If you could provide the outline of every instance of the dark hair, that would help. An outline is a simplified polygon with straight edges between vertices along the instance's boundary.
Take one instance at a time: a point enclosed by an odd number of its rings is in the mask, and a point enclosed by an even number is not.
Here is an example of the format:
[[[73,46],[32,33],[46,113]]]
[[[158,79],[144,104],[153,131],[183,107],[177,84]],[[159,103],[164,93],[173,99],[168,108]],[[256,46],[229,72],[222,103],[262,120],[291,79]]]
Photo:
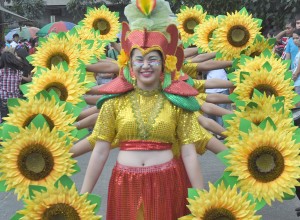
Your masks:
[[[28,76],[31,72],[33,70],[33,66],[27,61],[26,57],[29,56],[29,53],[27,49],[23,47],[18,47],[18,45],[15,49],[15,53],[16,53],[18,57],[20,57],[22,61],[23,69],[24,76]]]
[[[287,19],[286,25],[290,24],[293,29],[294,27],[295,29],[296,25],[295,19],[289,19],[288,21]]]
[[[295,22],[299,20],[300,20],[300,13],[299,13],[295,15]]]
[[[13,33],[13,38],[18,37],[19,37],[19,34],[15,33],[14,35]]]
[[[300,36],[300,29],[296,29],[292,32]]]
[[[1,55],[0,64],[0,68],[6,68],[8,67],[13,69],[22,70],[23,66],[24,66],[23,62],[22,62],[16,58],[16,56],[12,53],[8,51],[4,51]]]

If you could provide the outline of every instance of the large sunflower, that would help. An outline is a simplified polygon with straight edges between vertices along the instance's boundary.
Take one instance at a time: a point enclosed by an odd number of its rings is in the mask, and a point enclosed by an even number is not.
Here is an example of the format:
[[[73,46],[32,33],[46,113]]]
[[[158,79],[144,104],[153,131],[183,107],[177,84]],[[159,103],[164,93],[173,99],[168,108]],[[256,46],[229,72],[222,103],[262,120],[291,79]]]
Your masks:
[[[241,72],[255,72],[263,68],[264,64],[267,62],[272,68],[272,72],[276,73],[277,74],[281,74],[287,71],[288,69],[288,63],[275,56],[275,54],[270,51],[266,50],[258,56],[255,56],[254,58],[247,56],[242,56],[236,66],[236,70],[231,74],[229,74],[229,78],[235,83],[235,82],[239,81]]]
[[[257,126],[267,118],[271,118],[276,126],[286,130],[287,131],[293,132],[298,128],[293,125],[293,119],[290,115],[290,111],[288,110],[284,111],[284,104],[278,100],[276,100],[274,96],[268,97],[264,94],[256,95],[255,93],[251,102],[247,104],[246,103],[241,106],[237,106],[237,110],[233,113],[235,113],[233,117],[229,120],[225,120],[226,130],[224,133],[227,136],[226,141],[226,146],[231,147],[235,146],[234,144],[239,138],[240,131],[245,132],[243,127],[242,120],[246,119],[247,120],[246,124],[249,121]]]
[[[94,210],[96,204],[92,204],[88,199],[88,194],[79,195],[75,187],[74,183],[70,189],[64,186],[59,183],[57,188],[55,187],[48,187],[47,191],[39,192],[35,192],[35,197],[31,200],[25,200],[26,208],[17,212],[22,215],[21,219],[24,220],[40,219],[47,220],[57,219],[72,220],[98,220],[102,217],[95,215]]]
[[[217,28],[214,32],[213,38],[211,42],[212,47],[213,51],[217,51],[221,53],[223,60],[230,60],[240,57],[240,53],[244,50],[249,46],[252,45],[257,34],[259,33],[260,27],[258,20],[253,19],[251,15],[249,15],[245,8],[240,11],[231,14],[227,13],[227,16],[222,19],[219,24],[219,28]]]
[[[190,204],[188,206],[191,212],[191,215],[185,216],[178,219],[181,220],[194,220],[198,219],[205,220],[215,220],[219,219],[234,220],[258,220],[262,217],[255,214],[255,204],[251,204],[249,200],[247,200],[247,194],[238,193],[236,184],[233,188],[229,187],[226,188],[222,181],[217,187],[210,183],[209,184],[210,191],[208,192],[204,190],[197,190],[198,196],[194,198],[189,198],[188,200]]]
[[[28,57],[29,62],[35,67],[33,71],[36,72],[38,66],[46,68],[51,69],[53,65],[55,66],[64,61],[67,62],[70,69],[76,69],[79,64],[79,58],[83,52],[80,49],[79,45],[71,39],[66,37],[65,33],[58,34],[52,34],[46,39],[42,39],[39,42],[36,53]]]
[[[271,201],[276,199],[280,201],[284,198],[284,193],[294,195],[293,188],[299,185],[298,178],[300,178],[300,144],[296,143],[293,136],[295,132],[290,132],[277,126],[277,128],[268,123],[267,122],[264,129],[253,125],[250,133],[241,133],[241,139],[235,142],[233,147],[225,158],[228,159],[228,166],[225,170],[231,172],[230,176],[236,176],[238,180],[238,187],[240,187],[243,192],[248,192],[252,194],[254,198],[260,201],[264,200],[271,206]]]
[[[36,128],[32,123],[30,127],[24,129],[20,128],[20,133],[10,133],[11,139],[7,139],[1,143],[3,147],[1,151],[0,162],[0,180],[5,180],[6,190],[15,189],[15,193],[17,194],[18,200],[23,197],[25,198],[29,197],[29,185],[47,186],[51,186],[63,175],[71,175],[75,170],[73,167],[76,161],[72,159],[69,151],[71,144],[66,141],[66,136],[61,136],[54,128],[51,132],[46,122],[42,128]]]
[[[198,5],[195,6],[190,8],[185,6],[180,9],[180,13],[177,14],[177,18],[179,25],[178,24],[178,29],[180,33],[182,42],[185,44],[192,44],[195,31],[194,33],[194,28],[198,25],[203,23],[205,19],[206,16],[206,12],[204,12],[202,6]]]
[[[61,102],[61,103],[56,100],[54,96],[44,97],[44,95],[39,95],[39,97],[34,97],[33,99],[27,100],[17,99],[18,103],[14,106],[9,106],[10,113],[5,119],[7,124],[10,124],[19,127],[24,128],[28,126],[35,117],[39,114],[43,115],[49,125],[50,129],[56,128],[58,130],[64,132],[69,135],[72,130],[76,129],[74,125],[72,125],[76,120],[76,116],[67,112],[66,107],[66,102]]]
[[[253,95],[255,89],[262,93],[266,93],[267,96],[273,96],[277,97],[280,96],[285,98],[285,106],[288,110],[293,107],[293,100],[297,95],[293,90],[293,85],[291,77],[288,76],[289,73],[278,73],[275,69],[268,65],[270,67],[264,67],[256,71],[246,72],[240,76],[241,80],[235,84],[236,86],[234,93],[239,100],[250,101]]]
[[[41,69],[37,71],[33,78],[32,83],[25,84],[28,90],[25,94],[26,98],[32,99],[35,95],[43,90],[50,91],[51,89],[55,91],[61,100],[64,101],[69,102],[75,105],[83,101],[82,96],[90,89],[85,85],[87,85],[84,81],[85,77],[80,77],[81,73],[78,71],[69,69],[66,65],[61,65],[54,67],[51,70],[47,69]]]
[[[247,48],[244,53],[248,56],[253,57],[259,56],[263,51],[268,50],[272,51],[274,44],[273,40],[269,39],[265,39],[262,35],[257,35],[256,40],[255,38],[254,43]]]
[[[89,40],[90,39],[94,39],[94,35],[92,30],[100,31],[100,38],[101,40],[110,42],[115,41],[120,30],[119,16],[117,12],[112,12],[105,6],[103,5],[99,8],[88,8],[87,13],[84,18],[79,24],[83,26],[83,28],[86,32],[86,34],[90,34]]]
[[[208,44],[210,43],[213,33],[213,31],[218,28],[218,18],[213,17],[211,16],[210,18],[206,20],[201,24],[199,24],[195,30],[196,39],[194,44],[204,52],[210,52],[212,51]]]

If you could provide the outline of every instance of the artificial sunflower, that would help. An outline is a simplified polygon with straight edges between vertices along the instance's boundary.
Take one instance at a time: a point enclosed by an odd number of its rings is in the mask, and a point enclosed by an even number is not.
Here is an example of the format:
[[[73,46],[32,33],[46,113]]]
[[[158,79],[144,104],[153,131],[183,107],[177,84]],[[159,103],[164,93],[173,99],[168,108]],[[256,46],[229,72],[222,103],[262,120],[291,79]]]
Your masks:
[[[251,57],[255,57],[260,55],[263,51],[268,50],[272,51],[275,42],[274,39],[266,39],[261,35],[257,35],[256,39],[255,39],[253,44],[248,47],[245,51],[244,54]]]
[[[300,145],[294,138],[295,133],[287,130],[283,128],[277,127],[268,122],[263,126],[258,126],[252,125],[252,129],[247,133],[240,133],[241,138],[235,142],[233,148],[229,150],[229,154],[224,156],[228,160],[228,164],[226,170],[230,172],[230,176],[237,177],[237,184],[243,192],[247,192],[252,194],[254,199],[260,201],[264,201],[271,206],[271,201],[277,200],[282,201],[285,195],[284,194],[294,195],[293,188],[299,185],[298,179],[300,178]]]
[[[291,77],[289,72],[283,73],[279,73],[267,63],[265,63],[262,68],[256,71],[246,72],[241,72],[240,78],[239,82],[235,83],[236,87],[234,93],[237,97],[237,99],[246,101],[250,101],[253,95],[255,89],[262,93],[266,93],[267,96],[284,97],[285,101],[285,106],[288,110],[294,106],[293,99],[297,97],[297,94],[293,90],[293,85]]]
[[[67,62],[70,69],[76,69],[79,64],[79,59],[78,59],[81,55],[82,51],[80,49],[79,45],[65,36],[65,33],[57,34],[52,34],[46,39],[41,39],[39,42],[36,53],[35,53],[27,58],[34,67],[33,72],[37,72],[37,67],[40,66],[46,68],[51,69],[53,65],[55,66],[62,62]]]
[[[256,20],[252,18],[252,15],[249,15],[246,9],[244,7],[241,11],[230,14],[231,13],[227,13],[227,16],[220,20],[219,26],[214,32],[213,38],[211,42],[212,50],[217,51],[221,54],[221,59],[226,60],[231,60],[234,58],[239,58],[241,52],[251,45],[252,45],[257,34],[259,34],[260,27],[260,23],[257,18]]]
[[[209,192],[205,190],[197,190],[198,196],[188,199],[189,203],[188,207],[191,211],[191,215],[185,216],[178,219],[181,220],[197,220],[195,219],[208,220],[224,219],[229,220],[257,220],[261,219],[261,216],[255,215],[255,204],[251,204],[249,200],[247,200],[247,194],[238,193],[236,184],[235,186],[226,188],[222,181],[217,187],[210,183],[209,184]]]
[[[32,99],[28,100],[16,99],[17,102],[12,106],[9,101],[9,107],[8,105],[10,111],[9,115],[5,119],[7,124],[8,124],[23,128],[27,127],[38,114],[41,114],[46,119],[50,129],[56,128],[57,130],[62,131],[68,134],[76,128],[73,124],[75,122],[78,115],[73,114],[69,113],[72,109],[68,111],[66,104],[66,102],[60,102],[58,99],[57,101],[55,95],[51,96],[43,92]]]
[[[117,12],[112,12],[105,6],[103,5],[99,8],[88,8],[84,18],[79,24],[84,27],[83,28],[86,32],[86,34],[90,34],[92,35],[88,38],[90,39],[94,39],[93,33],[91,30],[101,31],[100,32],[100,40],[105,41],[111,42],[115,41],[120,30],[119,16]]]
[[[57,187],[50,187],[45,191],[39,192],[35,192],[35,197],[31,200],[27,199],[25,200],[26,208],[17,212],[23,216],[19,219],[25,220],[40,219],[50,220],[53,219],[76,220],[98,220],[102,217],[95,215],[94,211],[96,204],[91,204],[91,202],[88,198],[88,194],[79,195],[76,189],[75,184],[70,188],[59,183]]]
[[[181,8],[179,13],[177,15],[177,20],[179,24],[178,29],[180,33],[182,42],[189,45],[190,44],[194,43],[193,37],[194,38],[195,37],[195,33],[194,28],[198,25],[203,23],[206,17],[206,13],[200,5],[196,5],[196,6],[190,8],[185,6]]]
[[[30,127],[24,129],[20,128],[20,132],[10,133],[10,139],[5,139],[1,144],[3,147],[0,153],[0,180],[5,180],[6,190],[8,191],[14,189],[18,199],[29,197],[29,185],[35,185],[47,187],[51,186],[63,175],[72,175],[75,171],[74,166],[76,161],[72,159],[69,151],[72,145],[71,142],[66,141],[66,136],[61,136],[56,129],[50,130],[47,124],[45,122],[42,128],[38,128],[32,123]]]
[[[27,98],[32,99],[37,94],[43,90],[49,91],[54,90],[58,95],[60,100],[72,103],[72,104],[76,105],[81,102],[83,102],[82,97],[89,89],[84,81],[85,77],[85,73],[82,73],[78,71],[69,69],[66,63],[58,66],[54,66],[51,70],[45,68],[41,68],[37,71],[32,80],[32,83],[28,83],[23,86],[26,87],[27,91],[28,92],[24,93]]]
[[[274,53],[273,54],[270,50],[266,50],[258,56],[256,56],[253,58],[249,56],[242,55],[242,56],[238,63],[233,67],[237,69],[232,73],[228,75],[228,76],[233,83],[238,82],[240,79],[240,73],[243,72],[255,72],[263,68],[264,64],[268,63],[272,68],[272,71],[277,74],[281,74],[286,72],[287,70],[288,72],[289,65],[287,61],[282,61],[280,58],[276,57]]]
[[[213,17],[211,16],[201,24],[199,24],[195,30],[196,39],[194,44],[204,52],[210,52],[212,51],[210,47],[209,48],[209,44],[213,35],[213,31],[218,28],[218,18]]]
[[[87,30],[82,26],[78,25],[71,31],[66,33],[67,37],[76,40],[75,42],[80,42],[81,47],[81,51],[86,52],[82,54],[81,53],[80,59],[85,63],[93,63],[93,60],[92,60],[95,56],[96,60],[103,59],[106,57],[105,50],[105,46],[108,45],[101,40],[100,39],[100,33],[93,30]]]
[[[250,122],[258,126],[261,123],[269,117],[273,121],[276,126],[286,130],[287,131],[293,132],[298,128],[293,125],[293,119],[290,115],[290,111],[288,110],[284,111],[284,103],[277,99],[273,96],[269,97],[265,94],[258,93],[260,94],[258,95],[255,93],[252,98],[251,102],[247,103],[243,102],[236,103],[237,110],[235,111],[233,116],[230,117],[230,120],[226,120],[224,117],[226,129],[224,133],[227,137],[225,143],[229,148],[233,147],[235,142],[239,139],[239,135],[241,131],[245,133],[244,124]]]

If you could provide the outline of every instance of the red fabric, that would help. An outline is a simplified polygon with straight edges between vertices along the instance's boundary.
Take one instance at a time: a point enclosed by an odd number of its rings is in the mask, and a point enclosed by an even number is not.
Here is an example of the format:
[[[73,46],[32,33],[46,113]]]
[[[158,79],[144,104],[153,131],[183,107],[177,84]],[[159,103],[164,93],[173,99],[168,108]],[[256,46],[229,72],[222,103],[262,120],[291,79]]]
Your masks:
[[[102,94],[119,94],[124,93],[130,91],[134,89],[133,85],[127,82],[125,78],[118,76],[120,77],[116,77],[115,79],[108,83],[100,87],[99,92]]]
[[[179,81],[172,81],[172,84],[164,90],[166,92],[172,94],[184,96],[195,96],[199,94],[199,92],[194,88],[185,82],[181,80],[177,80]]]
[[[172,148],[172,145],[169,143],[165,143],[150,141],[145,141],[141,140],[133,141],[134,140],[130,141],[122,142],[120,144],[120,150],[130,151],[131,150],[139,150],[143,151],[154,150],[167,150]]]
[[[174,220],[189,213],[187,206],[188,188],[192,186],[189,181],[183,164],[181,159],[174,159],[163,164],[147,167],[130,167],[122,165],[118,163],[114,167],[109,186],[108,201],[107,220],[135,220],[142,215],[144,220]]]

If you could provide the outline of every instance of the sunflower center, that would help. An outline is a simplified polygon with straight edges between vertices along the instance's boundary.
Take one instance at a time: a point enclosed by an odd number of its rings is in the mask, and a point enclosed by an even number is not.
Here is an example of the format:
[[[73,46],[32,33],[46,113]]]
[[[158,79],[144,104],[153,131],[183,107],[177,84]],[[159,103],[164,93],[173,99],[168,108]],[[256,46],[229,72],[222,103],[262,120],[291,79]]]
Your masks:
[[[52,82],[47,85],[45,89],[46,91],[50,91],[51,89],[55,91],[59,97],[61,101],[66,101],[68,97],[68,91],[66,87],[61,83],[57,82]]]
[[[51,205],[49,208],[44,211],[43,215],[42,220],[80,220],[80,218],[76,210],[71,206],[67,204],[63,203],[56,203],[58,204]]]
[[[276,97],[278,96],[278,93],[271,85],[267,84],[258,84],[260,85],[256,85],[253,90],[252,89],[251,95],[250,97],[252,98],[254,90],[255,89],[256,89],[262,93],[263,94],[265,93],[267,97],[269,97],[273,95]]]
[[[99,30],[101,35],[105,35],[109,33],[111,28],[110,24],[107,20],[103,19],[97,19],[99,20],[95,20],[93,23],[93,27],[95,30]]]
[[[22,175],[31,180],[36,181],[40,180],[48,176],[53,169],[54,164],[54,160],[52,155],[50,151],[45,147],[41,145],[37,144],[29,146],[28,146],[21,150],[20,154],[18,156],[18,163],[17,161],[18,168]]]
[[[189,18],[185,20],[183,24],[183,28],[186,33],[190,34],[194,34],[194,29],[200,22],[199,23],[198,19],[194,18]]]
[[[280,152],[276,149],[272,147],[267,146],[263,146],[256,149],[249,155],[248,160],[248,169],[251,175],[257,180],[264,183],[269,182],[270,182],[276,179],[281,175],[284,170],[284,159]]]
[[[249,32],[244,26],[240,25],[236,25],[232,27],[231,27],[227,35],[227,39],[230,44],[235,47],[241,47],[246,45],[250,38],[250,34]]]
[[[34,115],[29,116],[24,122],[22,127],[24,128],[28,126],[29,126],[29,125],[32,121],[38,114],[34,114]],[[54,123],[52,119],[46,115],[44,114],[42,114],[45,119],[47,122],[50,129],[50,132],[54,127]]]
[[[204,214],[203,220],[235,220],[236,218],[232,212],[227,209],[223,208],[213,208],[209,210]]]
[[[67,62],[68,65],[70,61],[68,56],[66,54],[62,53],[57,53],[55,54],[54,54],[50,57],[49,58],[47,62],[47,68],[50,69],[51,69],[52,65],[56,66],[60,63],[64,61]]]
[[[213,31],[215,30],[212,30],[212,32],[211,30],[207,36],[207,42],[210,42],[212,37],[213,37]]]

